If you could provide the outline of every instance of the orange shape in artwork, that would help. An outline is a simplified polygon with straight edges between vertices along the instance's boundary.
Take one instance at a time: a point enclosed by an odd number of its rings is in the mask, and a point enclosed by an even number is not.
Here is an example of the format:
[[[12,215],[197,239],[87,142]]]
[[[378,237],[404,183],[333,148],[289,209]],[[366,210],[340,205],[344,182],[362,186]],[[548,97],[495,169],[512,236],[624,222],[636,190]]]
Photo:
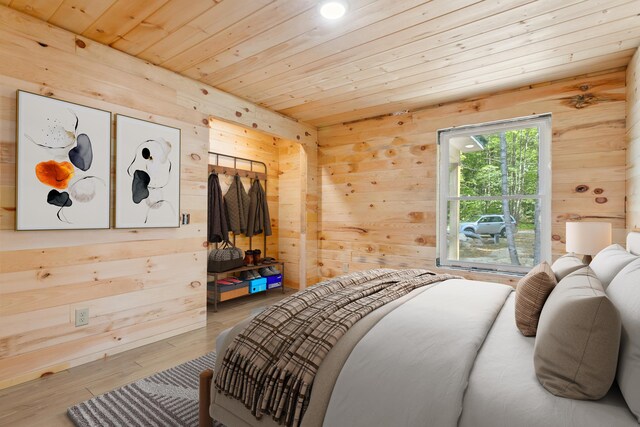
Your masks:
[[[74,168],[72,164],[66,161],[59,163],[53,160],[50,160],[45,162],[41,162],[36,165],[35,170],[37,178],[43,183],[58,189],[63,189],[67,188],[69,181],[74,175]]]

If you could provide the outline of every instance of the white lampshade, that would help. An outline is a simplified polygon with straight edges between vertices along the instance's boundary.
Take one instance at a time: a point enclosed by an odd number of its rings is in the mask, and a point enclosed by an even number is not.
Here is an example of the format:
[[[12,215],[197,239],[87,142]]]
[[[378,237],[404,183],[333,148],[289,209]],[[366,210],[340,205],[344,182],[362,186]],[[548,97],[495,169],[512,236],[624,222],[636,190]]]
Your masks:
[[[602,222],[566,222],[566,251],[584,255],[594,255],[611,244],[611,238],[612,228],[610,223]]]

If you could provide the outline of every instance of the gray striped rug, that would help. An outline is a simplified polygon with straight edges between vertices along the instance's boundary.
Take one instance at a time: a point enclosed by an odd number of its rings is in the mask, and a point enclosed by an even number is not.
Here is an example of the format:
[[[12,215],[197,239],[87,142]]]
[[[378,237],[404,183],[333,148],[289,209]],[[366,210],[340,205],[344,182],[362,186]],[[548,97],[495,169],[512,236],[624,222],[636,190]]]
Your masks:
[[[214,351],[196,359],[158,373],[68,408],[68,417],[79,427],[100,427],[104,426],[123,427],[135,426],[146,427],[152,426],[163,427],[167,426],[185,427],[198,425],[198,397],[199,375],[202,370],[214,367],[216,356]],[[214,422],[214,427],[225,427],[220,423]]]

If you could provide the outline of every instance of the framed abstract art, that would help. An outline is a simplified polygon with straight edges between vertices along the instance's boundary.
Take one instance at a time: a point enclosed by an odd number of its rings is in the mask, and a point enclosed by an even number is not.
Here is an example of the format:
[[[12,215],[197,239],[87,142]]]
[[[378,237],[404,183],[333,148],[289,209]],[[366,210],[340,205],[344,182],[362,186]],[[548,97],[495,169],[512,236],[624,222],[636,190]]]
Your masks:
[[[16,230],[103,229],[110,228],[111,112],[104,111],[23,91],[17,91],[17,159]]]
[[[116,228],[138,228],[179,227],[180,189],[180,129],[166,126],[122,115],[116,115],[116,195],[115,224]]]

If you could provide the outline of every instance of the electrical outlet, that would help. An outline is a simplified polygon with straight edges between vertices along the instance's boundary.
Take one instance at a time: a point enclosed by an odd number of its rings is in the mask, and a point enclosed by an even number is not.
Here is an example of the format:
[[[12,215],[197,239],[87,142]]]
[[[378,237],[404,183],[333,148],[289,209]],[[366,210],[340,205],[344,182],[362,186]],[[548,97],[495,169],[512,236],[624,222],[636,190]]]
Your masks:
[[[75,312],[75,326],[77,327],[87,325],[89,324],[89,309],[87,308],[83,308],[81,309],[76,309]]]
[[[342,268],[343,273],[348,273],[349,271],[349,263],[343,263]]]

